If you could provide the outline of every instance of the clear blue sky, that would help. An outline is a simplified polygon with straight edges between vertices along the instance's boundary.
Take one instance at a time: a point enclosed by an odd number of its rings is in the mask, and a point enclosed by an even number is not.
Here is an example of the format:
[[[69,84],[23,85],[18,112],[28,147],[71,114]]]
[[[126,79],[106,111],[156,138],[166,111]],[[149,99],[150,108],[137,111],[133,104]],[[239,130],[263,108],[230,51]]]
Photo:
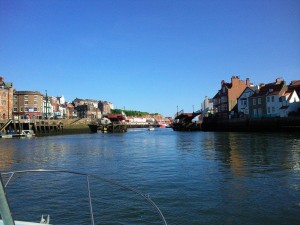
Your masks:
[[[119,108],[161,113],[165,116],[173,116],[178,108],[190,112],[199,108],[205,96],[213,97],[220,87],[221,79],[230,82],[231,76],[236,75],[245,80],[248,76],[253,84],[274,82],[277,77],[282,77],[288,82],[300,78],[300,0],[218,0],[95,0],[0,0],[0,73],[7,82],[13,82],[15,89],[45,92],[47,89],[49,95],[57,96],[64,95],[67,101],[72,101],[75,97],[109,101]]]

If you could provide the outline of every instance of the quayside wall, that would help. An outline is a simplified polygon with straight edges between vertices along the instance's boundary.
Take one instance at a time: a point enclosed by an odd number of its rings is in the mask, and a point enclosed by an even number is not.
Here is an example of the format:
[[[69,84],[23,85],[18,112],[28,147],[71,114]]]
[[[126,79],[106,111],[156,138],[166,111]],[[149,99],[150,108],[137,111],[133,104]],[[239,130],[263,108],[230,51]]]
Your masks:
[[[221,120],[217,118],[204,118],[201,127],[202,131],[233,131],[244,132],[242,131],[249,132],[261,132],[265,131],[272,132],[288,131],[293,132],[300,132],[300,117],[288,117],[286,118],[256,118],[254,119],[242,118],[226,120]]]

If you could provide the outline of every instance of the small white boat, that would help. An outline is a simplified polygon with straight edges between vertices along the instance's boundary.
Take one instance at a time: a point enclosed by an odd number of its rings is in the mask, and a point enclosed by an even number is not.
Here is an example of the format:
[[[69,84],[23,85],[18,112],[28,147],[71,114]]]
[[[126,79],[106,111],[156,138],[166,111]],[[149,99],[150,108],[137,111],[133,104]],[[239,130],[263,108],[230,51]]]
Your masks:
[[[156,129],[154,127],[150,126],[149,126],[148,130],[150,131],[154,131]]]
[[[24,137],[28,137],[29,138],[35,136],[35,134],[33,130],[22,130],[21,135]]]
[[[2,133],[0,134],[0,138],[8,139],[9,138],[30,138],[34,136],[35,136],[35,134],[33,130],[22,130],[21,133]]]

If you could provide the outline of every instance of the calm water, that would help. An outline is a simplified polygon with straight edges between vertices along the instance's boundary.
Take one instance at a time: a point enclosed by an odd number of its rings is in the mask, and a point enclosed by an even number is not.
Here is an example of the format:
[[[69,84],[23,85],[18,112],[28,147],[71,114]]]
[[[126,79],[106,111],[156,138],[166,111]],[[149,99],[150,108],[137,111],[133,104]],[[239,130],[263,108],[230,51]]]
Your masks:
[[[28,139],[0,140],[0,170],[48,169],[64,169],[95,174],[130,186],[150,195],[152,200],[156,202],[165,216],[168,224],[276,224],[300,224],[300,134],[266,133],[226,133],[202,132],[188,133],[174,132],[170,129],[158,129],[152,132],[142,129],[134,129],[122,134],[91,134],[47,137]],[[38,221],[41,214],[51,214],[52,224],[89,224],[88,205],[86,201],[84,180],[79,182],[81,178],[75,178],[65,175],[52,175],[44,174],[34,178],[33,182],[27,183],[27,175],[21,177],[19,182],[14,181],[9,187],[9,195],[12,199],[11,205],[16,219],[34,219]],[[96,224],[151,224],[155,216],[151,209],[145,209],[140,206],[145,203],[135,195],[110,185],[91,181]],[[56,180],[60,180],[58,187],[53,187]]]

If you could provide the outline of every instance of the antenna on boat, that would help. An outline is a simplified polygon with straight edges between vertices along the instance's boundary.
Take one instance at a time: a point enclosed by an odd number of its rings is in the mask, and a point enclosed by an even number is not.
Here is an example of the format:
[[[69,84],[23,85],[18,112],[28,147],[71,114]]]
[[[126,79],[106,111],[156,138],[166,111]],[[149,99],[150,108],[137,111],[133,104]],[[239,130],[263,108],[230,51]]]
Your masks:
[[[0,175],[0,209],[0,213],[3,220],[4,225],[15,225],[14,220],[13,220],[9,205],[7,200],[5,191],[4,186],[2,179],[1,173]]]

